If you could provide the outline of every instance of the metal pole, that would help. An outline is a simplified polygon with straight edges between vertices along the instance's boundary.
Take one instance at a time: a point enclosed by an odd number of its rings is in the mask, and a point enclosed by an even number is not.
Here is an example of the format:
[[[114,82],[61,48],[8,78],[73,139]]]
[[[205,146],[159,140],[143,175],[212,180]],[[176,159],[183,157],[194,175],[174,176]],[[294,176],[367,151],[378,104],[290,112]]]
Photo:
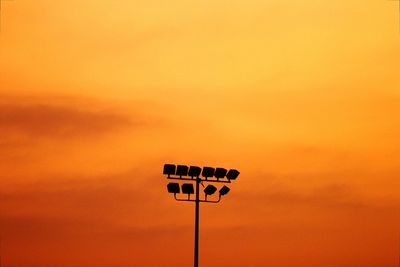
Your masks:
[[[194,267],[198,267],[198,262],[199,262],[198,258],[198,254],[199,248],[198,249],[199,239],[199,196],[199,189],[200,179],[198,176],[196,179],[196,192],[195,211],[195,235],[194,254]]]

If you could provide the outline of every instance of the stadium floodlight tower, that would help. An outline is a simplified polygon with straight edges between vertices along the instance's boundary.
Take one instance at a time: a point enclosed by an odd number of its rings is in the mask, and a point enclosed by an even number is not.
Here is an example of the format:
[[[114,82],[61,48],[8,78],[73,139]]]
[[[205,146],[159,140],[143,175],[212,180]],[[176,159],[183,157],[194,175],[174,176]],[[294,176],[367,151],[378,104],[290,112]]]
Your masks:
[[[200,202],[211,203],[216,203],[220,202],[222,196],[226,195],[231,189],[224,184],[218,191],[218,197],[212,197],[218,189],[213,183],[217,184],[220,183],[231,183],[231,181],[237,179],[240,173],[237,169],[229,169],[221,168],[205,167],[201,168],[197,166],[176,165],[172,164],[164,164],[163,174],[170,180],[175,180],[175,182],[168,183],[167,188],[168,192],[174,194],[174,198],[178,201],[182,201],[195,202],[195,232],[194,255],[194,267],[198,267],[199,258],[198,256],[199,246],[198,247],[199,240],[199,206]],[[201,195],[200,188],[200,183],[205,188]],[[183,198],[182,195],[186,193],[187,197]],[[190,196],[194,194],[194,198]],[[204,183],[208,184],[205,187]]]

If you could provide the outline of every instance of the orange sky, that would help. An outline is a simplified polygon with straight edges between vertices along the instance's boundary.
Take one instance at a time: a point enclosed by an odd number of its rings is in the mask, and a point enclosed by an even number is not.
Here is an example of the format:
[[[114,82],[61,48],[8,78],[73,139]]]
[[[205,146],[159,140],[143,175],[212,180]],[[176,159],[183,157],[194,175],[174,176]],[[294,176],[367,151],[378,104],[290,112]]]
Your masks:
[[[0,49],[0,227],[3,266],[36,267],[147,267],[192,266],[194,206],[176,202],[166,191],[166,180],[161,173],[163,164],[167,162],[238,168],[242,173],[220,205],[201,205],[200,265],[211,267],[393,267],[397,265],[400,228],[400,138],[400,59],[397,3],[389,1],[354,0],[323,1],[301,0],[193,1],[173,0],[167,1],[16,0],[2,2]]]

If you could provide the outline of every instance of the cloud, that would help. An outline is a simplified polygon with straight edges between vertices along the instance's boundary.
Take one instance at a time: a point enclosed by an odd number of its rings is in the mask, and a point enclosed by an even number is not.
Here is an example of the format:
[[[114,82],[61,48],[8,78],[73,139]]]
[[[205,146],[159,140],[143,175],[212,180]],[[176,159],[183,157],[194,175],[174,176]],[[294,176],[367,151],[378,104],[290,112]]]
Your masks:
[[[73,266],[87,262],[89,267],[100,262],[104,265],[115,266],[132,264],[136,266],[159,266],[163,259],[179,251],[186,256],[183,261],[190,262],[193,227],[193,206],[174,202],[168,194],[162,191],[166,182],[151,175],[141,182],[130,179],[138,171],[129,171],[125,173],[117,173],[90,180],[84,177],[78,180],[67,180],[36,183],[0,189],[0,228],[7,245],[9,262],[17,265],[21,257],[34,266],[60,262]],[[395,218],[389,207],[375,208],[367,203],[351,186],[339,184],[330,184],[323,186],[317,186],[308,190],[295,189],[282,185],[268,189],[262,188],[254,194],[237,189],[217,207],[202,205],[202,251],[212,258],[219,258],[215,251],[213,244],[217,244],[232,253],[223,258],[229,259],[230,255],[237,253],[244,258],[251,258],[265,251],[271,254],[275,253],[296,252],[299,246],[303,249],[298,254],[313,255],[316,246],[326,246],[331,249],[338,249],[334,246],[342,238],[349,242],[361,241],[365,234],[384,224],[390,218],[395,226]],[[254,263],[250,266],[265,266],[266,258],[254,258]],[[358,250],[365,252],[369,243],[364,243]],[[173,259],[176,266],[184,266],[177,259]],[[265,245],[265,240],[269,240],[274,245]],[[336,216],[339,212],[345,212],[345,216]],[[361,221],[365,222],[362,227],[357,224]],[[143,257],[154,254],[158,257]],[[206,266],[218,266],[214,263]],[[380,216],[379,221],[373,219]],[[285,266],[281,263],[275,266]],[[69,251],[68,256],[63,252]]]
[[[133,122],[131,118],[113,111],[95,109],[84,107],[78,107],[74,105],[52,103],[47,103],[0,103],[0,131],[12,133],[23,134],[27,136],[42,137],[54,137],[52,138],[83,136],[91,136],[104,133],[109,131],[136,124],[140,124],[137,122]]]
[[[173,205],[167,209],[162,197],[171,198],[167,193],[157,190],[145,190],[154,188],[159,183],[165,187],[165,181],[161,179],[155,180],[150,177],[143,181],[132,181],[133,170],[125,173],[116,173],[99,177],[94,180],[89,180],[83,176],[78,180],[69,180],[34,183],[0,189],[0,234],[3,238],[6,249],[7,261],[10,265],[14,265],[31,263],[32,267],[45,264],[62,262],[68,266],[80,266],[90,258],[89,267],[95,262],[100,265],[117,266],[120,259],[125,267],[126,262],[135,263],[134,266],[143,266],[145,261],[155,261],[154,266],[158,266],[159,258],[150,259],[142,258],[143,254],[154,250],[160,257],[171,250],[164,250],[172,240],[182,243],[186,240],[191,239],[192,227],[171,222],[177,216],[172,216],[176,211]],[[192,216],[192,209],[185,209]]]
[[[371,200],[368,196],[361,194],[355,187],[348,185],[331,183],[333,184],[321,185],[310,188],[299,188],[295,189],[290,186],[273,186],[269,189],[265,189],[255,192],[244,191],[235,193],[237,195],[234,199],[243,199],[245,203],[238,203],[238,205],[254,206],[263,210],[271,208],[286,207],[296,210],[313,209],[312,213],[320,213],[324,211],[347,212],[352,211],[386,209],[395,205],[387,203],[384,199],[377,199]]]
[[[343,205],[360,206],[364,205],[364,203],[360,197],[353,191],[351,187],[343,184],[329,184],[331,185],[322,186],[312,189],[302,191],[298,190],[295,191],[288,188],[281,191],[275,191],[265,192],[262,197],[266,202],[279,203],[283,203],[295,205],[301,205],[324,206],[334,206],[338,207]]]
[[[153,179],[152,175],[145,175],[139,170],[130,170],[125,172],[89,176],[76,174],[72,176],[65,175],[64,177],[49,175],[43,179],[45,181],[3,186],[0,190],[0,223],[6,223],[8,219],[20,221],[29,221],[31,217],[34,223],[40,219],[63,222],[67,225],[80,224],[84,230],[86,225],[91,225],[92,229],[94,225],[99,225],[103,232],[117,231],[128,232],[138,227],[144,230],[162,224],[169,225],[169,213],[172,209],[167,210],[163,198],[170,199],[169,195],[163,191],[166,182],[162,179]],[[136,175],[140,175],[142,179],[132,179]],[[8,227],[17,225],[7,223]]]
[[[17,166],[28,161],[32,162],[41,159],[46,159],[46,153],[50,153],[51,147],[55,146],[59,148],[72,148],[71,143],[84,145],[111,135],[122,134],[126,131],[138,130],[156,122],[144,115],[142,111],[129,109],[113,103],[90,98],[58,95],[54,96],[28,96],[0,95],[0,129],[2,136],[0,143],[0,153],[1,165],[10,172],[9,166]],[[65,157],[67,150],[62,150]],[[55,157],[54,152],[51,158]],[[50,146],[48,142],[53,142]]]

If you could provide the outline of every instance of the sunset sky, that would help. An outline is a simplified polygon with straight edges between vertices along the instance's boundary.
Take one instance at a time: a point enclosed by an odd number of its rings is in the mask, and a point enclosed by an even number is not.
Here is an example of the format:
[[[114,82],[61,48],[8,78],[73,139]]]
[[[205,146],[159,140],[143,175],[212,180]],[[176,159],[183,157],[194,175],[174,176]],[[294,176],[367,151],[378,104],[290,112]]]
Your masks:
[[[167,180],[162,174],[163,163],[238,168],[242,173],[221,204],[201,204],[200,267],[399,267],[400,216],[400,43],[398,2],[382,0],[342,0],[332,1],[300,0],[230,0],[145,0],[69,0],[14,0],[1,2],[0,63],[0,231],[2,267],[192,267],[193,250],[194,204],[176,202],[166,189]]]

